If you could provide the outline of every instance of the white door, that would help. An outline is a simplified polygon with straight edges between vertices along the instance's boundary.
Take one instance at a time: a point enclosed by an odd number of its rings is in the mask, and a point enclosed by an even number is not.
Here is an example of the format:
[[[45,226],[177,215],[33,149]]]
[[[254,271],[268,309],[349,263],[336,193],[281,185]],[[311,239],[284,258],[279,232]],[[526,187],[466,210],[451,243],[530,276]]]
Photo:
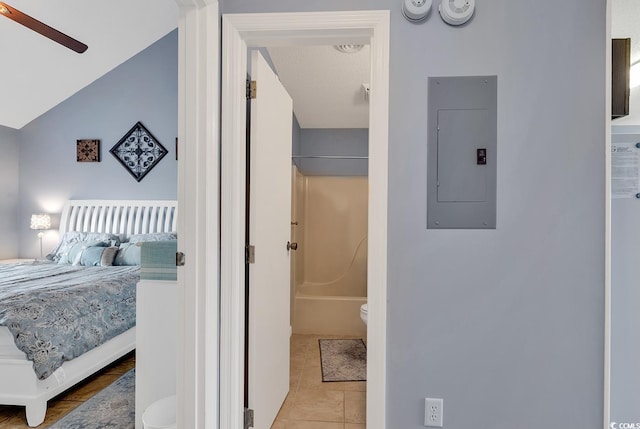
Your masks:
[[[257,82],[257,97],[251,100],[250,136],[249,241],[255,248],[255,263],[249,265],[249,319],[248,364],[248,407],[254,410],[254,429],[269,429],[277,414],[289,390],[290,284],[290,267],[287,243],[290,239],[292,115],[292,100],[264,59],[258,51],[253,51],[251,59],[251,79]]]

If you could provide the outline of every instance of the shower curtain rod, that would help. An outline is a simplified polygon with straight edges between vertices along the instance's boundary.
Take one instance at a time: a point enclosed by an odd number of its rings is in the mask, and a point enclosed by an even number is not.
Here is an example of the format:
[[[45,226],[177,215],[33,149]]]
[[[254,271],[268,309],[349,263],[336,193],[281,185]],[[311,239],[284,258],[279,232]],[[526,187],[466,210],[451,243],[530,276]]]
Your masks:
[[[307,159],[311,158],[316,159],[355,159],[353,160],[362,159],[368,159],[368,156],[343,156],[335,155],[337,156],[325,155],[309,155],[305,156],[301,155],[292,155],[293,160],[294,159]]]

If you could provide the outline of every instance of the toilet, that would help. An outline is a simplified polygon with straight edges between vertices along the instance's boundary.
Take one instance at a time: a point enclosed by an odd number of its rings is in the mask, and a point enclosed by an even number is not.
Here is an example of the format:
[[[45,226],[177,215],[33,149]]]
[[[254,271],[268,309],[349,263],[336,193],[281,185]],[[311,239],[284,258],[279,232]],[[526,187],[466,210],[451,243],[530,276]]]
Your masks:
[[[367,324],[368,308],[368,304],[366,303],[364,304],[362,304],[360,308],[360,316],[364,323]]]

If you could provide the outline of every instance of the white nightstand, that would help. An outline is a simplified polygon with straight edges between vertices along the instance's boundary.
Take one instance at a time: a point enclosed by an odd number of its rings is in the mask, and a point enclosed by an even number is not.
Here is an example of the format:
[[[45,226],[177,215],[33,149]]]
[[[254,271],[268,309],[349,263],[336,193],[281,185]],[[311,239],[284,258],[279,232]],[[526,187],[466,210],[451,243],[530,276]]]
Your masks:
[[[10,264],[17,263],[32,262],[36,261],[32,258],[17,258],[15,259],[4,259],[0,260],[0,264]]]

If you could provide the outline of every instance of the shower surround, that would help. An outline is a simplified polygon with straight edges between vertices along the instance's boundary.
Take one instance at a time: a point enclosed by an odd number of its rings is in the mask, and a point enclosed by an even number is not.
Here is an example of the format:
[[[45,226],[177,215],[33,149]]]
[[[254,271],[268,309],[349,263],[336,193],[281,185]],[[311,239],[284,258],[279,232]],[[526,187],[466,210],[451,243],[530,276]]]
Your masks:
[[[367,225],[368,179],[362,176],[304,176],[294,167],[292,218],[292,241],[298,242],[298,250],[292,257],[292,327],[294,333],[329,335],[366,335],[366,327],[360,318],[360,306],[367,301]]]

